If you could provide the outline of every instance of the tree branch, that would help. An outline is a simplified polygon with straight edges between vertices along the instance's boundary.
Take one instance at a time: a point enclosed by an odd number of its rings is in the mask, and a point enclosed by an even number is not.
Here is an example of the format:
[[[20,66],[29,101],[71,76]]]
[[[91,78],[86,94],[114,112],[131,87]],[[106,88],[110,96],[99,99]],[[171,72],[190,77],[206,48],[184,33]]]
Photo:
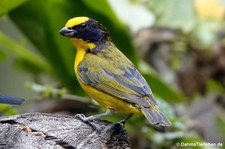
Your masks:
[[[0,117],[0,148],[22,149],[27,148],[25,149],[33,148],[31,149],[42,148],[49,148],[60,149],[64,148],[69,149],[117,149],[123,148],[124,149],[130,149],[130,144],[129,139],[126,132],[121,124],[117,123],[111,123],[106,121],[100,120],[93,121],[100,126],[102,131],[98,133],[90,126],[86,123],[83,122],[78,119],[74,118],[73,116],[57,115],[41,113],[29,113],[25,114],[5,117]]]

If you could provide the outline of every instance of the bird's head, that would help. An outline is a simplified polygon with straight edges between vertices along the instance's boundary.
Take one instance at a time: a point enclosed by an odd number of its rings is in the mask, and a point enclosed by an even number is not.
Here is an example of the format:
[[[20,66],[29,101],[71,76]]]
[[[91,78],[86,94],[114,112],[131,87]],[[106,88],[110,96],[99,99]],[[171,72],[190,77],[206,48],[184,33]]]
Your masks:
[[[96,20],[86,17],[77,17],[70,19],[66,24],[60,31],[60,34],[67,37],[71,38],[72,42],[77,46],[88,44],[92,44],[96,45],[101,43],[104,42],[110,38],[108,33],[105,27],[97,22]]]

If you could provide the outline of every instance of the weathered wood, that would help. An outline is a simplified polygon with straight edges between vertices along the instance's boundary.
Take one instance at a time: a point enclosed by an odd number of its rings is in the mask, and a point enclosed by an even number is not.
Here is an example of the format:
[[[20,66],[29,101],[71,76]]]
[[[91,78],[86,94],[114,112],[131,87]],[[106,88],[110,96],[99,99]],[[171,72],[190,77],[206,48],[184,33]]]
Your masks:
[[[94,130],[87,124],[73,117],[74,116],[57,115],[41,113],[29,113],[25,114],[5,117],[0,117],[0,149],[37,149],[60,149],[64,148],[69,149],[119,149],[130,149],[130,144],[129,139],[126,132],[123,127],[120,123],[111,123],[106,121],[100,120],[93,121],[101,127],[101,132],[99,133]]]

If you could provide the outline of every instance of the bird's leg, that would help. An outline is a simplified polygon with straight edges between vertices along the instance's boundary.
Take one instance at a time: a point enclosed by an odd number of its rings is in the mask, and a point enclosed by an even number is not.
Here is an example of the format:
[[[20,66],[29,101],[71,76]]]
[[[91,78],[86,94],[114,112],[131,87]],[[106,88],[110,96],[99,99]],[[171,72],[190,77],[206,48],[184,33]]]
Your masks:
[[[94,119],[98,119],[104,116],[108,116],[113,114],[114,112],[114,110],[112,109],[107,109],[105,113],[103,113],[87,117],[85,115],[81,114],[76,114],[75,117],[76,118],[80,119],[81,121],[86,122],[93,128],[99,132],[100,132],[101,128],[96,124],[90,121],[96,120]]]
[[[129,114],[125,119],[120,121],[119,123],[123,124],[121,125],[125,125],[125,123],[135,114]]]
[[[111,109],[107,109],[105,113],[101,113],[101,114],[94,115],[87,117],[85,115],[81,114],[76,114],[75,117],[78,118],[84,122],[92,121],[96,119],[98,119],[104,116],[108,116],[113,114],[114,112],[115,111]]]

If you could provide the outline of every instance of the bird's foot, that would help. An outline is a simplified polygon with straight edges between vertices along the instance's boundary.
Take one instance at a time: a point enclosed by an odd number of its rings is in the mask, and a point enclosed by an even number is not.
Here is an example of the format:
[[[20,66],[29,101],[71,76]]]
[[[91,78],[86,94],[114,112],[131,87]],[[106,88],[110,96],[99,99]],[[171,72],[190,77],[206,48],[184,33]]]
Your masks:
[[[84,122],[87,122],[88,121],[88,117],[87,117],[83,114],[76,114],[74,117]]]
[[[122,133],[124,128],[124,125],[121,123],[114,123],[109,127],[107,128],[106,132],[110,134],[111,134],[111,136],[117,135]]]
[[[76,114],[74,117],[84,122],[92,127],[97,133],[101,133],[101,128],[98,124],[94,123],[92,118],[87,117],[83,114]]]

